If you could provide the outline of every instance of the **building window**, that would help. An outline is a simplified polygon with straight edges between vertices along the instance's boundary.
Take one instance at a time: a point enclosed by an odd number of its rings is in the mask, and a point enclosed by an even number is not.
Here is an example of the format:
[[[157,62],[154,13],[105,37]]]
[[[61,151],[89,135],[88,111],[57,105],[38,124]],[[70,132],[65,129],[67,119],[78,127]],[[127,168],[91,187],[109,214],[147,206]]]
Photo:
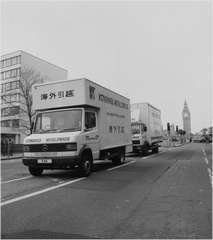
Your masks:
[[[12,59],[12,63],[10,64],[15,65],[18,63],[18,57],[13,57]]]
[[[12,103],[17,101],[17,94],[12,94],[14,95],[10,95],[10,102]]]
[[[3,80],[16,77],[20,76],[20,68],[15,68],[17,69],[13,69],[8,71],[2,72],[1,79]]]
[[[0,61],[0,68],[2,68],[18,64],[21,62],[21,56],[19,56],[21,55],[10,58]]]
[[[19,89],[20,83],[20,81],[13,81],[11,82],[10,82],[2,84],[2,92],[8,91],[16,89]]]
[[[19,120],[17,119],[13,119],[12,122],[12,127],[17,128],[19,128]]]
[[[4,84],[0,84],[1,92],[2,93],[4,92],[4,88],[3,90],[4,87]]]
[[[6,103],[5,98],[5,96],[1,96],[1,104],[5,104]]]
[[[1,111],[1,115],[5,117],[8,116],[13,116],[19,114],[20,110],[20,107],[18,106],[15,106],[13,107],[2,108]]]
[[[11,122],[12,124],[11,120],[4,120],[2,121],[1,122],[1,127],[11,127]]]
[[[18,93],[14,94],[13,94],[2,96],[1,95],[1,100],[3,104],[10,103],[18,102],[16,103],[20,102],[20,94]]]
[[[9,71],[4,72],[4,79],[6,79],[10,78],[11,74],[11,70]]]
[[[6,59],[5,63],[6,61],[6,67],[9,66],[13,65],[12,64],[12,59],[10,58],[8,59]]]

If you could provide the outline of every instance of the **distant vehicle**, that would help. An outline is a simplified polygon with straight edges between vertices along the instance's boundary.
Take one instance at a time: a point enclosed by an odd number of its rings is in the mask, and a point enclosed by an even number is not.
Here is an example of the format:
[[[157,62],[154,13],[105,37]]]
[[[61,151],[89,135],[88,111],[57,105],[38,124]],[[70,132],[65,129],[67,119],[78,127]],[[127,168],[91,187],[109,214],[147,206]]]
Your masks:
[[[200,135],[197,135],[193,137],[192,141],[194,142],[198,142],[198,143],[202,142],[206,142],[206,138],[205,137]]]
[[[125,153],[132,151],[131,132],[130,103],[128,99],[87,79],[77,79],[73,80],[60,81],[34,85],[33,88],[33,109],[36,110],[36,118],[33,130],[33,134],[24,139],[24,154],[23,163],[28,167],[31,174],[36,176],[41,175],[44,169],[68,169],[78,167],[83,176],[88,176],[91,172],[94,159],[108,159],[117,164],[123,163],[125,159]]]
[[[211,144],[212,140],[212,127],[209,127],[207,132],[209,141]]]
[[[161,117],[161,111],[150,104],[148,103],[134,103],[136,104],[131,104],[131,116],[132,134],[133,152],[147,154],[150,149],[153,153],[157,153],[159,150],[159,143],[162,142],[163,138],[162,126]]]

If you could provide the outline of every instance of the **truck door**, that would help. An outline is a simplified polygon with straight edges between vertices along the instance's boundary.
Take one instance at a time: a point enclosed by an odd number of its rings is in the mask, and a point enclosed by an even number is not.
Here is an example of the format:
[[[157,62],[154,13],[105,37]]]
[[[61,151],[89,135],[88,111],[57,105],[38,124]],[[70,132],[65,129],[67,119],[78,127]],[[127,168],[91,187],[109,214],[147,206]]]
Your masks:
[[[93,158],[96,159],[99,157],[100,143],[100,135],[98,130],[97,119],[97,112],[89,110],[86,110],[85,113],[85,131],[86,131],[85,135],[86,145],[90,147],[92,151],[93,155]]]

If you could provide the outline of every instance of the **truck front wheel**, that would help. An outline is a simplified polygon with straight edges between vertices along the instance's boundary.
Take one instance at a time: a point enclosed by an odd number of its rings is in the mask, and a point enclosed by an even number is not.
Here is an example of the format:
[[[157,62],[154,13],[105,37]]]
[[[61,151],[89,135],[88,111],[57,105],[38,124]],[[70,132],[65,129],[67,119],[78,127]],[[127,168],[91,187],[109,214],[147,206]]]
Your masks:
[[[43,171],[43,169],[42,168],[30,167],[29,166],[29,171],[31,175],[36,176],[41,176],[41,175]]]
[[[80,174],[85,177],[89,176],[91,174],[92,170],[92,164],[93,160],[91,154],[86,154],[86,153],[82,155],[81,163],[79,165]]]

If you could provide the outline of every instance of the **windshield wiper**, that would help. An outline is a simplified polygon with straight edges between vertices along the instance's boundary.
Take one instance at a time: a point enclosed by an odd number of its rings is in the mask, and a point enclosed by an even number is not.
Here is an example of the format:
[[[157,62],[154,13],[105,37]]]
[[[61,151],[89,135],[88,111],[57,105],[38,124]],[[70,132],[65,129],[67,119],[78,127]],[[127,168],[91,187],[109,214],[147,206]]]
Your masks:
[[[33,133],[40,133],[53,132],[57,131],[59,129],[49,129],[47,130],[41,129]]]
[[[82,129],[78,128],[66,128],[62,129],[51,129],[45,130],[41,129],[33,133],[38,133],[38,134],[42,133],[53,132],[58,132],[73,131],[79,131]]]
[[[57,130],[60,132],[67,131],[80,131],[80,129],[78,128],[63,128],[65,129],[61,129]]]

